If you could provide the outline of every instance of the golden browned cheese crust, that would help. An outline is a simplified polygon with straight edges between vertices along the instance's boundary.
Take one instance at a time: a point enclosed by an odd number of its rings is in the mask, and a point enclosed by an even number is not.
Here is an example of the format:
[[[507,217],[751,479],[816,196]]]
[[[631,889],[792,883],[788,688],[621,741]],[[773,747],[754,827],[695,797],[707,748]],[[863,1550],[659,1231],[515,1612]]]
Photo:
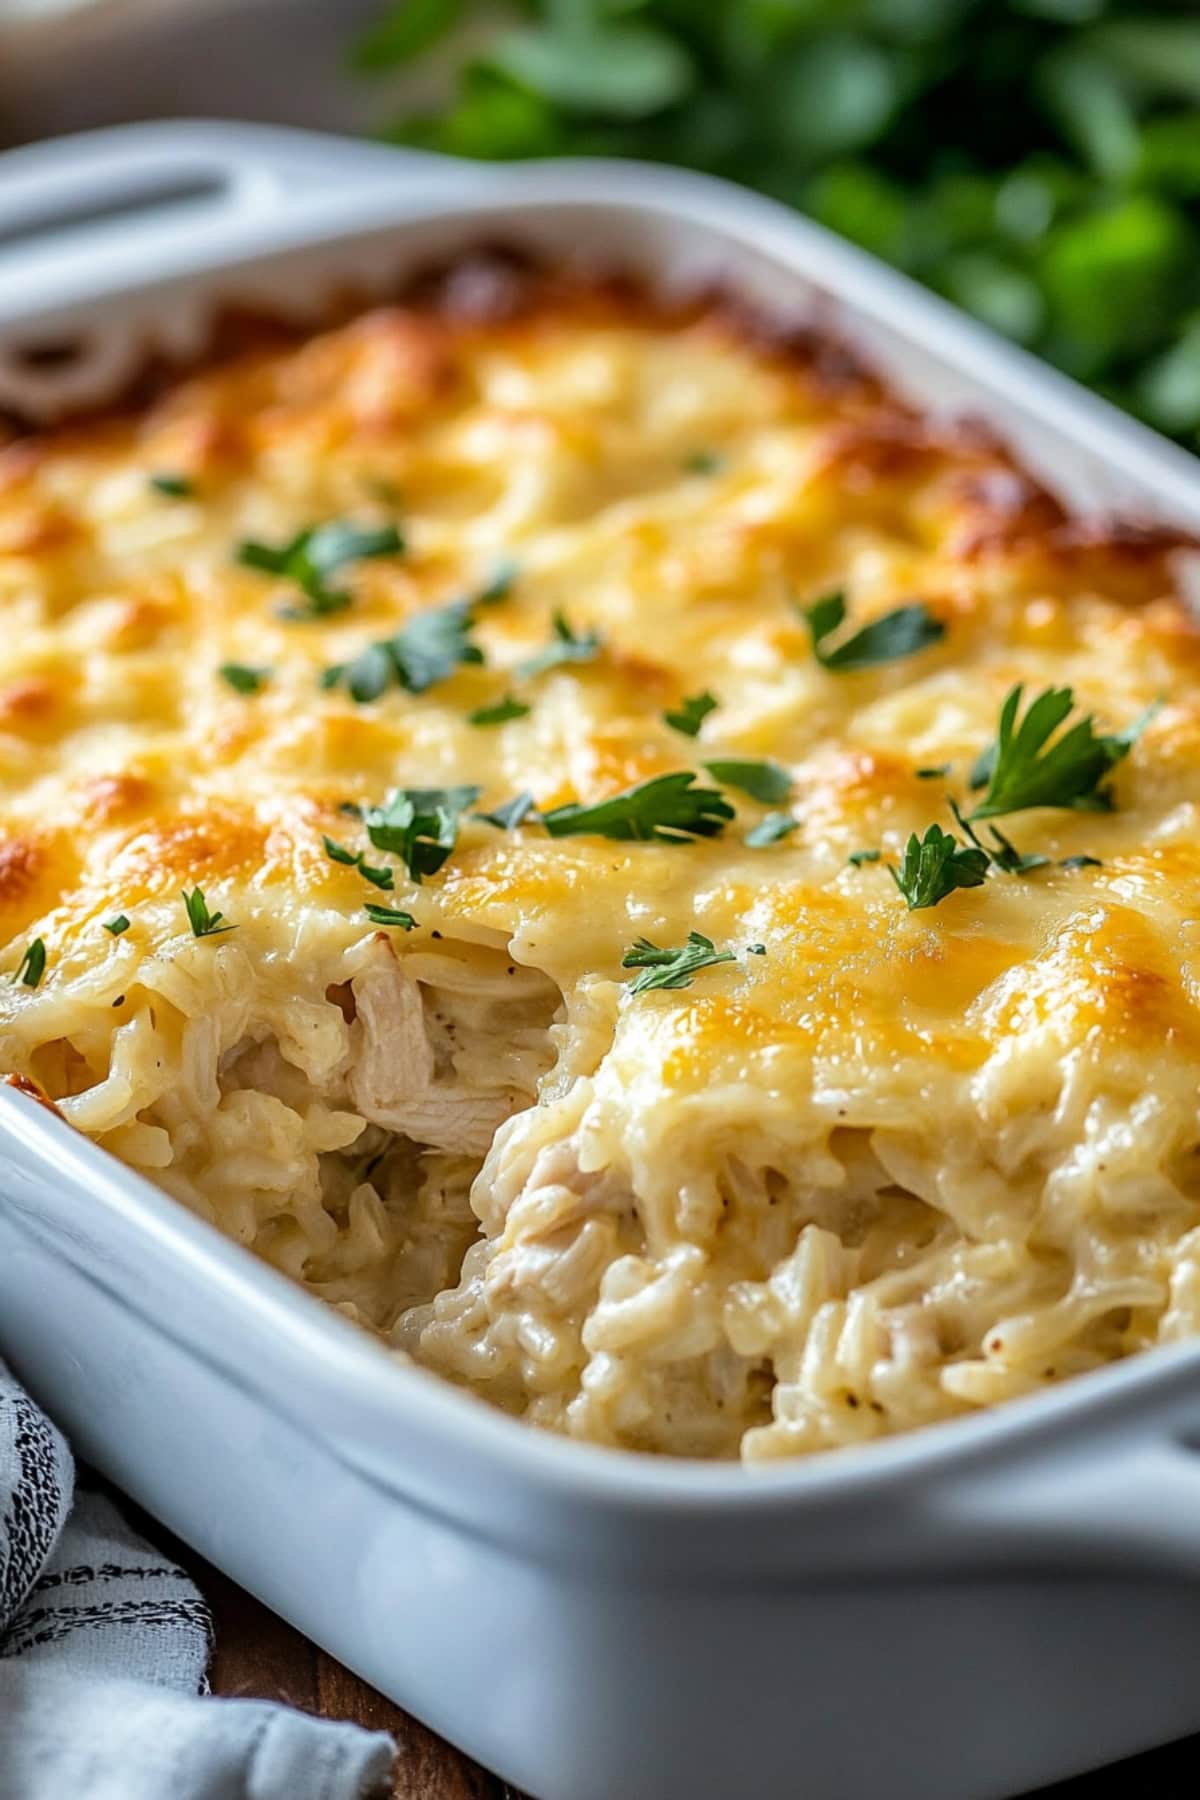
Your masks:
[[[493,280],[513,304],[474,306],[458,283],[307,339],[247,349],[161,391],[138,411],[0,445],[0,960],[14,977],[31,940],[45,944],[45,975],[0,994],[0,1063],[109,1149],[409,1353],[530,1420],[594,1440],[689,1454],[770,1456],[843,1444],[989,1404],[1200,1327],[1199,638],[1176,588],[1166,536],[1072,520],[983,433],[918,417],[830,343],[761,333],[720,301],[667,310],[628,288],[551,277]],[[999,822],[1022,849],[1051,859],[909,913],[888,873],[911,832],[944,826],[1016,683],[1067,687],[1108,732],[1163,703],[1115,775],[1112,813],[1041,807]],[[400,789],[476,784],[481,813],[528,789],[538,809],[608,797],[650,777],[722,758],[771,758],[791,776],[792,833],[762,849],[745,841],[768,807],[730,788],[737,816],[714,838],[676,845],[548,835],[535,818],[508,832],[467,813],[445,866],[417,885],[351,813]],[[393,685],[363,704],[321,677],[423,613],[482,591],[510,564],[507,590],[475,608],[472,641],[483,654],[417,694]],[[297,584],[234,559],[244,539],[274,545],[331,521],[402,529],[405,551],[361,557],[336,571],[344,609],[296,621]],[[937,644],[856,674],[823,668],[799,608],[837,587],[854,628],[917,599],[947,628]],[[632,994],[622,959],[636,938],[679,947],[696,930],[735,955],[679,989]],[[598,653],[528,675],[559,613]],[[180,894],[196,887],[236,930],[194,938]],[[662,716],[705,689],[718,700],[693,740]],[[327,854],[325,836],[393,872],[390,892]],[[467,720],[512,693],[529,710],[497,726]],[[218,671],[228,663],[266,671],[258,692],[238,693]],[[414,931],[374,927],[368,901],[412,912]]]

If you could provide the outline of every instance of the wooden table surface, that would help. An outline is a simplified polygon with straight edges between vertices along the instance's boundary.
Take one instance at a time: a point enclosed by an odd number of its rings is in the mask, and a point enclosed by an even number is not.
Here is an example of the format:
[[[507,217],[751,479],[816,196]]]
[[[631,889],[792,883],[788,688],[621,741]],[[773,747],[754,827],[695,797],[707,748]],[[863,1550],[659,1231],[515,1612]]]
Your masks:
[[[215,1616],[217,1647],[211,1676],[215,1693],[280,1700],[325,1717],[348,1720],[393,1734],[399,1746],[392,1800],[525,1800],[519,1792],[464,1756],[368,1686],[228,1580],[181,1547],[172,1545],[205,1593]],[[1200,1737],[1131,1759],[1102,1772],[1043,1789],[1028,1800],[1138,1800],[1144,1793],[1156,1800],[1195,1800],[1200,1791]],[[753,1800],[750,1788],[729,1800]],[[847,1796],[847,1800],[874,1800],[873,1796]]]

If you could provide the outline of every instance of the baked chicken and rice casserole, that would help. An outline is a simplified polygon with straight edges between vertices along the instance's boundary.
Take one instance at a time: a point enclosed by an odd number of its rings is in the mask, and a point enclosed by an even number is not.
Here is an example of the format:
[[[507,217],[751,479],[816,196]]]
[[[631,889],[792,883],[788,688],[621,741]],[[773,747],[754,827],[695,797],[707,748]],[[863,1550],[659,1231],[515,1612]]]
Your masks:
[[[11,424],[0,461],[0,1068],[115,1156],[407,1356],[534,1424],[600,1443],[700,1457],[765,1459],[855,1443],[996,1403],[1200,1329],[1200,640],[1177,584],[1178,543],[1162,532],[1072,518],[980,428],[923,419],[831,340],[767,328],[718,297],[669,305],[624,282],[491,261],[464,262],[389,305],[312,336],[258,328],[121,411],[42,434]]]

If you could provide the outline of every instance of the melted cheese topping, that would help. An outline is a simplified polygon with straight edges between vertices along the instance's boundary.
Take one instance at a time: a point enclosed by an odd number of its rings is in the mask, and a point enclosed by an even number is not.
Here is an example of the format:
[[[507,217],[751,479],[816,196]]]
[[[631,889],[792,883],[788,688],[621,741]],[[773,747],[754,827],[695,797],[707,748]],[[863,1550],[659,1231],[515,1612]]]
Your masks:
[[[0,1061],[116,1154],[407,1352],[534,1422],[602,1442],[690,1454],[769,1456],[857,1441],[1023,1393],[1200,1326],[1200,835],[1200,639],[1174,591],[1165,541],[1073,522],[984,436],[916,418],[828,344],[758,340],[717,306],[669,315],[630,295],[540,283],[517,309],[479,318],[431,302],[375,312],[311,340],[243,353],[171,389],[141,412],[0,449],[0,967],[14,974],[31,939],[45,942],[45,978],[0,991]],[[1067,686],[1107,730],[1164,701],[1116,778],[1113,814],[1041,809],[1000,821],[1019,846],[1054,860],[909,914],[883,865],[847,862],[861,848],[898,860],[908,835],[948,816],[1013,684]],[[484,811],[527,789],[540,808],[600,797],[715,757],[772,758],[790,772],[795,832],[765,849],[744,842],[766,808],[733,790],[738,817],[715,839],[675,845],[550,837],[534,820],[508,833],[468,816],[443,870],[417,886],[344,809],[401,788],[477,783]],[[319,678],[421,613],[481,589],[510,562],[510,591],[475,614],[482,656],[416,696],[394,686],[364,705]],[[279,544],[314,524],[403,525],[406,552],[352,561],[331,582],[351,603],[323,619],[286,620],[295,584],[233,560],[241,539]],[[852,675],[822,668],[794,603],[842,587],[854,626],[917,598],[947,627],[941,643]],[[633,994],[621,958],[637,937],[678,946],[696,929],[736,955],[678,990]],[[525,677],[557,614],[603,640],[600,655]],[[194,939],[179,896],[196,886],[236,930]],[[395,871],[391,894],[326,855],[325,834]],[[704,688],[720,702],[691,741],[662,715]],[[260,692],[239,695],[218,673],[227,662],[269,670]],[[529,713],[495,727],[467,718],[513,691]],[[367,901],[410,910],[416,930],[374,929]],[[160,473],[187,477],[182,498],[151,485]]]

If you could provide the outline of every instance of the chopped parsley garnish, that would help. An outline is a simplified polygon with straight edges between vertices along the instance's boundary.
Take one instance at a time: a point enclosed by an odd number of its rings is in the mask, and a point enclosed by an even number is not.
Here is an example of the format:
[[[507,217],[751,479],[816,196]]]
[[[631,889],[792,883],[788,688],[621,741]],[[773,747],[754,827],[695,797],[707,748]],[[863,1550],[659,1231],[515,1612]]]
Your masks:
[[[720,453],[711,449],[700,448],[690,453],[685,457],[683,466],[687,473],[702,475],[718,473],[725,465],[725,457]]]
[[[960,848],[954,835],[945,833],[935,824],[929,827],[923,839],[910,835],[900,870],[888,863],[889,872],[908,904],[909,910],[936,905],[956,888],[980,886],[990,868],[1011,876],[1021,877],[1051,864],[1051,858],[1039,852],[1021,852],[994,824],[987,827],[989,842],[984,841],[975,828],[978,813],[966,817],[952,799],[949,807],[967,842]],[[1099,859],[1085,855],[1063,859],[1058,866],[1066,869],[1100,865]],[[848,860],[858,866],[861,862],[878,860],[879,852],[858,852]]]
[[[792,784],[791,777],[780,765],[768,760],[731,758],[705,761],[704,766],[715,779],[746,794],[763,803],[778,803],[786,799],[791,792]]]
[[[850,865],[857,868],[867,864],[874,864],[881,860],[882,852],[878,849],[863,849],[850,854],[847,860]]]
[[[323,835],[323,842],[328,858],[339,865],[355,867],[360,859],[360,853],[355,853],[342,844],[327,835]]]
[[[483,651],[471,641],[476,609],[497,604],[509,595],[516,576],[516,566],[504,563],[489,582],[475,597],[460,597],[443,606],[416,614],[395,635],[368,645],[352,662],[326,668],[319,681],[326,690],[345,682],[353,698],[360,704],[375,700],[394,683],[407,692],[418,694],[450,676],[459,665],[484,663]],[[501,721],[472,717],[471,722],[481,724]]]
[[[130,928],[131,921],[125,914],[119,914],[106,921],[102,922],[103,928],[114,937],[118,937]]]
[[[990,846],[982,841],[969,819],[965,818],[955,802],[951,800],[950,808],[958,825],[974,845],[984,851],[991,865],[1007,874],[1019,876],[1048,865],[1051,859],[1040,853],[1021,853],[995,825],[988,828],[993,841]]]
[[[328,689],[344,681],[353,699],[360,704],[378,699],[393,682],[408,693],[419,694],[451,675],[460,664],[483,664],[483,652],[469,638],[474,624],[473,603],[462,598],[439,608],[416,614],[393,636],[370,644],[353,661],[325,670],[320,684]]]
[[[47,956],[44,940],[40,937],[35,937],[26,948],[13,978],[30,989],[37,989],[42,979],[46,968]]]
[[[790,814],[772,811],[768,813],[746,835],[745,842],[748,847],[755,848],[767,847],[784,839],[797,829],[799,821]]]
[[[603,646],[600,636],[591,631],[576,635],[560,610],[556,611],[552,620],[553,635],[547,646],[518,666],[516,672],[519,677],[528,679],[564,665],[591,662],[601,653]]]
[[[281,607],[279,615],[293,621],[325,616],[345,609],[351,603],[349,594],[330,585],[330,580],[345,566],[357,560],[402,554],[405,540],[395,526],[365,527],[336,521],[303,530],[285,544],[274,546],[246,539],[237,547],[236,560],[241,565],[286,578],[296,584],[305,596],[306,605]]]
[[[641,937],[622,958],[622,967],[643,970],[630,985],[629,991],[634,994],[654,989],[681,989],[690,985],[695,972],[705,967],[737,961],[733,951],[728,950],[717,952],[711,939],[695,931],[691,931],[685,946],[677,948],[659,948]]]
[[[368,838],[374,847],[401,857],[414,881],[420,883],[424,876],[435,873],[449,857],[456,843],[461,816],[476,800],[481,790],[475,786],[459,786],[445,789],[399,789],[392,793],[382,807],[372,807],[365,816]]]
[[[697,779],[693,771],[679,771],[655,777],[594,805],[566,804],[542,815],[544,825],[552,837],[586,834],[597,835],[620,841],[646,841],[685,842],[690,837],[712,837],[722,833],[725,823],[736,815],[733,808],[716,789],[692,786]]]
[[[473,605],[486,607],[500,603],[510,595],[518,574],[517,565],[513,562],[507,561],[500,564],[484,587],[475,595]]]
[[[331,861],[355,869],[368,881],[382,890],[391,890],[394,886],[394,875],[392,869],[367,864],[363,852],[354,853],[327,835],[322,838],[326,853]]]
[[[828,670],[841,673],[853,672],[911,656],[939,641],[945,634],[946,626],[931,615],[923,602],[916,602],[900,607],[872,621],[830,649],[827,641],[843,624],[846,614],[845,598],[841,591],[833,591],[800,610],[809,628],[815,657]]]
[[[534,812],[534,803],[532,794],[526,791],[521,793],[490,812],[478,812],[471,815],[475,818],[506,832],[517,827]]]
[[[991,830],[993,842],[992,847],[984,846],[991,861],[1001,872],[1013,875],[1023,875],[1048,864],[1051,859],[1040,853],[1024,853],[1017,851],[1015,846],[994,826]]]
[[[238,928],[228,923],[222,923],[224,916],[221,911],[210,912],[203,891],[197,885],[191,892],[183,891],[182,896],[193,935],[197,939],[230,931]]]
[[[1111,788],[1101,785],[1113,767],[1126,756],[1158,708],[1156,702],[1119,734],[1096,735],[1092,715],[1082,717],[1051,744],[1050,740],[1076,704],[1071,688],[1047,689],[1031,702],[1019,724],[1017,718],[1023,691],[1019,684],[1006,697],[1000,715],[997,739],[981,754],[971,773],[971,788],[988,790],[971,815],[975,821],[1041,806],[1110,812],[1115,804]]]
[[[682,699],[677,709],[664,711],[662,715],[665,722],[676,731],[693,738],[697,736],[704,718],[717,709],[719,703],[711,693],[706,690]]]
[[[365,911],[372,922],[380,926],[397,927],[406,931],[410,931],[415,928],[417,922],[411,913],[368,902],[365,906]]]
[[[478,708],[467,715],[467,722],[474,726],[484,727],[496,725],[527,716],[531,710],[530,706],[509,694],[496,703]]]
[[[930,825],[921,839],[914,833],[909,836],[899,870],[890,861],[886,866],[910,911],[935,906],[957,888],[970,888],[983,884],[989,864],[988,853],[976,846],[960,847],[956,838],[935,823]]]
[[[256,667],[234,663],[224,663],[219,666],[219,674],[232,689],[241,695],[252,695],[257,693],[269,682],[271,671],[266,667]]]
[[[165,472],[152,473],[149,477],[149,486],[156,492],[167,497],[182,498],[191,498],[195,493],[195,485],[191,478],[181,474]]]
[[[950,773],[952,765],[948,763],[940,765],[920,767],[914,771],[917,779],[924,780],[931,780],[943,778]]]
[[[483,651],[469,640],[474,621],[471,602],[459,600],[438,609],[417,614],[393,637],[372,649],[387,655],[398,684],[410,693],[421,693],[450,675],[456,667],[467,664],[478,665],[484,662]],[[352,664],[347,672],[347,682],[355,699],[375,698],[387,681],[367,696],[356,691],[357,664]]]

